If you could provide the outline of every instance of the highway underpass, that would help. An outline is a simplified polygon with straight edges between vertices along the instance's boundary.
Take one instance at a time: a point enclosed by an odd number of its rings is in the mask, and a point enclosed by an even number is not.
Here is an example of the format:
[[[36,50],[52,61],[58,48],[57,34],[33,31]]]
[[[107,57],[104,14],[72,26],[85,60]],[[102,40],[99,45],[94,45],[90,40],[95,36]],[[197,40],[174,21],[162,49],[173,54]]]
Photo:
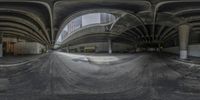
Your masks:
[[[198,0],[118,0],[24,0],[14,0],[8,1],[4,0],[0,0],[0,100],[200,100],[200,12],[200,1]]]

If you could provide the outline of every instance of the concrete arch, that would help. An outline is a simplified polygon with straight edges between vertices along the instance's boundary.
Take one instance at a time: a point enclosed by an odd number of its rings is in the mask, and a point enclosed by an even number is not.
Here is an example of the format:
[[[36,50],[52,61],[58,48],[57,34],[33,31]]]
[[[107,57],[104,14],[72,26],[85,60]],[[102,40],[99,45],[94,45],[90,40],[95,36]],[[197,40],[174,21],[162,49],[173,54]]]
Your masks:
[[[40,30],[39,27],[29,21],[28,20],[17,17],[9,16],[0,16],[0,21],[11,22],[17,23],[30,28],[33,30],[38,31]]]
[[[10,11],[11,14],[12,12],[18,14],[20,14],[29,18],[36,23],[38,27],[40,27],[43,32],[44,32],[45,36],[48,40],[50,43],[50,39],[45,27],[44,23],[35,15],[29,12],[19,10],[13,9],[4,9],[0,8],[0,12]]]
[[[54,32],[54,28],[53,23],[54,25],[53,20],[53,8],[51,4],[51,2],[37,1],[27,1],[25,2],[33,3],[40,4],[47,8],[49,13],[50,21],[51,26],[50,24],[51,28],[50,26],[51,36],[51,43],[54,43],[55,39],[54,35],[55,33]]]
[[[147,36],[151,37],[150,36],[150,35],[144,21],[138,16],[136,14],[128,13],[127,14],[122,17],[122,18],[120,19],[116,20],[115,24],[114,22],[110,29],[112,31],[114,26],[117,26],[117,23],[121,21],[122,20],[123,21],[123,19],[122,19],[124,17],[125,19],[127,15],[128,16],[135,18],[133,19],[137,19],[135,20],[138,21],[138,22],[142,27],[144,31],[145,32],[140,31],[142,30],[137,27],[136,26],[136,25],[129,26],[125,26],[126,29],[122,31],[124,32],[133,28],[135,28],[137,30],[136,34],[137,32],[140,33],[141,37],[144,37],[145,41],[148,41],[148,37]],[[130,24],[131,23],[130,22],[126,23],[126,24]],[[118,25],[122,25],[123,24],[118,23],[120,24]],[[138,23],[133,23],[135,24],[136,24]],[[123,26],[124,25],[125,25],[124,23]],[[134,22],[131,22],[132,23]]]
[[[38,41],[39,40],[34,39],[30,37],[26,37],[22,35],[24,34],[20,35],[15,35],[15,33],[9,32],[4,32],[7,33],[3,36],[10,37],[18,37],[22,39],[34,41]],[[39,43],[44,44],[46,43],[39,42]]]
[[[23,26],[19,24],[11,23],[7,23],[9,22],[4,23],[0,22],[0,27],[6,27],[13,28],[24,31],[30,34],[31,35],[36,36],[38,39],[45,40],[38,35],[39,34],[35,34],[35,32],[26,27]],[[48,42],[47,40],[46,42]]]
[[[37,33],[36,35],[40,37],[38,38],[43,38],[43,40],[47,41],[45,37],[42,35],[40,35],[44,33],[41,33],[41,32],[37,26],[27,20],[13,17],[10,18],[10,16],[0,16],[0,23],[4,22],[5,24],[5,22],[10,23],[12,23],[16,25],[15,28],[17,26],[21,26],[19,28],[23,27],[29,30],[31,34],[32,33],[34,33],[32,32]]]
[[[114,15],[115,17],[119,17],[120,15],[126,13],[124,11],[115,9],[103,8],[99,9],[92,9],[84,10],[76,12],[70,16],[65,18],[63,22],[60,27],[56,37],[56,41],[57,40],[60,34],[64,28],[67,24],[68,23],[72,20],[80,16],[92,13],[106,13]]]
[[[42,40],[37,38],[37,37],[30,34],[25,31],[18,29],[9,27],[5,28],[7,27],[0,27],[0,30],[3,31],[10,31],[18,33],[22,33],[26,35],[28,37],[33,37],[38,39],[36,40],[43,41],[45,44],[46,42]]]
[[[162,34],[166,34],[165,35],[169,33],[173,31],[173,29],[175,29],[181,25],[186,24],[186,23],[193,24],[194,25],[196,20],[197,21],[199,21],[200,19],[199,17],[195,17],[197,18],[191,18],[186,20],[174,25],[175,26],[170,26],[172,27],[168,28],[168,30],[167,30]],[[161,36],[161,38],[164,38],[164,36]],[[175,34],[177,33],[175,32],[173,33]],[[197,22],[198,25],[199,22]],[[194,23],[191,23],[192,22]],[[172,34],[172,33],[171,33],[171,34]]]
[[[32,36],[26,36],[26,34],[18,32],[16,34],[16,31],[8,30],[4,30],[0,32],[6,33],[4,34],[6,37],[7,34],[16,35],[14,36],[19,37],[17,36],[25,38],[35,41],[37,41],[42,44],[46,44],[46,43],[40,40],[37,40],[39,39]]]

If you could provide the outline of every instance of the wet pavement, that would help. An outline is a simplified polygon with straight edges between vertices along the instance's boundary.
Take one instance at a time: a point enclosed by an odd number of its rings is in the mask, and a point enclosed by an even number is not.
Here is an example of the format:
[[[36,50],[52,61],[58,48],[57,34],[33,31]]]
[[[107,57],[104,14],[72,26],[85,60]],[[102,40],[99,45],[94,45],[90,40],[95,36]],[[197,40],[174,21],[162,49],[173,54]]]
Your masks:
[[[154,54],[150,53],[144,53],[134,54],[127,56],[112,56],[114,57],[107,56],[107,58],[111,60],[105,60],[100,57],[93,57],[93,62],[86,60],[82,57],[75,57],[70,54],[65,54],[58,52],[54,52],[46,55],[29,63],[22,65],[17,66],[7,67],[0,68],[0,100],[200,100],[200,68],[197,66],[180,63],[175,62],[161,55]],[[90,60],[92,58],[87,56]]]

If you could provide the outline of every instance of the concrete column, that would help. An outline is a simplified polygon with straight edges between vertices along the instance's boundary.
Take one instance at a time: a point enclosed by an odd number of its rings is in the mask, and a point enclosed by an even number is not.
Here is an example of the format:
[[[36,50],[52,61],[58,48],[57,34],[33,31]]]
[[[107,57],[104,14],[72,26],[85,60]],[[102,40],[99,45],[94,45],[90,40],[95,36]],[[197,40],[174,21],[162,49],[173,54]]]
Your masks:
[[[70,53],[70,46],[68,44],[67,46],[66,50],[67,48],[67,53]]]
[[[179,38],[180,52],[180,59],[187,59],[188,53],[188,42],[189,38],[190,26],[186,24],[182,24],[184,25],[180,25],[178,29],[179,29]]]
[[[158,43],[158,50],[156,51],[161,52],[161,43]]]
[[[2,37],[3,37],[1,33],[0,34],[0,57],[3,57],[3,44]]]
[[[134,49],[135,54],[137,51],[137,49],[138,45],[136,43],[134,46],[135,51]]]
[[[112,41],[109,37],[108,42],[108,53],[111,54],[112,54]]]

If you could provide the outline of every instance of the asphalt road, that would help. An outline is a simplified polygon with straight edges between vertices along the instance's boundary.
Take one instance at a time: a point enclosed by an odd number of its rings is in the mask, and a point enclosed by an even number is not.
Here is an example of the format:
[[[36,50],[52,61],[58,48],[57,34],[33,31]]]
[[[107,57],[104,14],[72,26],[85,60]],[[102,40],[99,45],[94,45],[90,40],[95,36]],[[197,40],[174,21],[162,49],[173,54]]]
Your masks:
[[[124,57],[113,56],[113,58],[107,58],[111,60],[103,60],[98,57],[93,58],[85,57],[75,57],[68,54],[64,54],[57,52],[53,52],[38,59],[24,65],[10,67],[0,68],[0,100],[200,100],[200,71],[199,67],[181,64],[170,60],[160,55],[145,53],[138,54],[134,54]]]

